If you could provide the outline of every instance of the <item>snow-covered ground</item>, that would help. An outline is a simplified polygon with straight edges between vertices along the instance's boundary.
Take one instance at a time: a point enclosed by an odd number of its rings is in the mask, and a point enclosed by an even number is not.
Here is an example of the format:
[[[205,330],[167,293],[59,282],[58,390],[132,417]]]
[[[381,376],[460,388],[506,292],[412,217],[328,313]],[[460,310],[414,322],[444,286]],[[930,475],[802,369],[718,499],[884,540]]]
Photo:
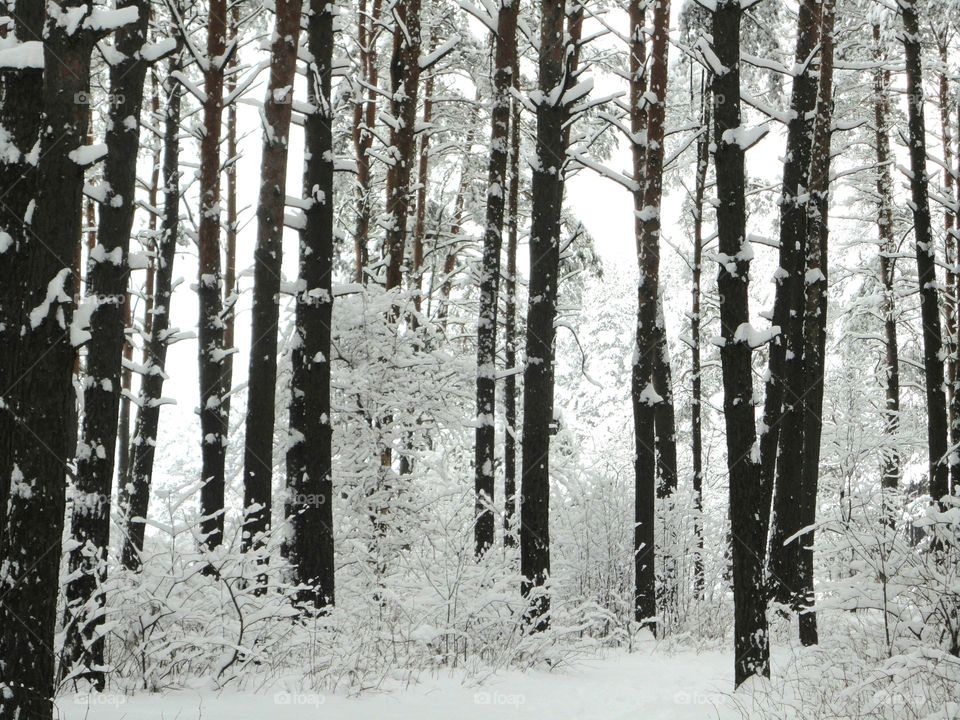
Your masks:
[[[269,720],[300,720],[311,717],[338,720],[394,719],[495,720],[502,718],[557,720],[674,720],[718,718],[724,720],[742,717],[732,706],[729,695],[732,684],[732,660],[728,652],[668,652],[660,649],[611,655],[600,659],[582,659],[564,669],[504,672],[485,680],[481,686],[446,673],[433,677],[421,677],[419,683],[397,690],[366,693],[358,697],[312,693],[292,693],[268,690],[260,694],[235,692],[190,691],[129,697],[109,694],[93,697],[66,695],[57,699],[61,718],[68,720],[235,720],[250,718]]]

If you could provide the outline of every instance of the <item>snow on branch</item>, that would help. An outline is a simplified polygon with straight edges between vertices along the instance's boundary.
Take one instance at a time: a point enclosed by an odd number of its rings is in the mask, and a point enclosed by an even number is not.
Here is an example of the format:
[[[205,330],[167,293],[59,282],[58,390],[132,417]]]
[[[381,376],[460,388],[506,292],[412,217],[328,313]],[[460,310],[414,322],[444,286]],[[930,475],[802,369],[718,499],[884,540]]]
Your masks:
[[[30,41],[20,43],[11,47],[0,49],[0,69],[43,69],[44,63],[43,45],[41,41]]]
[[[461,40],[461,36],[456,33],[453,36],[426,56],[422,57],[418,60],[418,64],[421,70],[426,70],[430,68],[457,47]]]
[[[640,188],[639,183],[630,177],[594,161],[582,154],[571,151],[570,156],[579,164],[592,170],[600,175],[617,183],[631,192],[637,192]]]

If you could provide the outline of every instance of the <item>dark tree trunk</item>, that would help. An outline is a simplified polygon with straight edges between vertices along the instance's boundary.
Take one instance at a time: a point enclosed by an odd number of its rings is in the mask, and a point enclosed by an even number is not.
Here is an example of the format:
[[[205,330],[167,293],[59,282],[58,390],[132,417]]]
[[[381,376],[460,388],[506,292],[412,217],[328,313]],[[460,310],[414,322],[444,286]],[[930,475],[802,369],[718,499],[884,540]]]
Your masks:
[[[550,572],[549,498],[550,490],[549,455],[554,403],[553,367],[556,307],[560,254],[560,221],[563,195],[562,172],[566,154],[563,126],[569,114],[561,101],[562,87],[558,90],[555,103],[547,101],[552,91],[570,83],[568,47],[564,40],[565,3],[561,0],[545,0],[541,5],[539,65],[539,88],[543,96],[537,105],[536,162],[533,168],[529,294],[524,378],[520,533],[522,594],[531,600],[526,619],[533,631],[545,630],[549,624],[550,600],[545,588]]]
[[[505,276],[505,307],[504,350],[505,365],[509,373],[504,382],[505,427],[504,444],[504,543],[507,547],[516,547],[516,513],[517,509],[516,480],[517,421],[516,402],[517,392],[516,355],[517,337],[516,320],[518,223],[520,174],[520,103],[514,98],[512,106],[510,172],[507,222],[507,266]],[[518,63],[514,62],[513,83],[518,87]]]
[[[882,485],[884,490],[896,490],[900,482],[901,470],[900,454],[896,438],[899,426],[900,396],[899,369],[899,353],[894,280],[897,246],[894,224],[893,183],[890,162],[892,158],[888,132],[890,71],[879,68],[874,71],[874,136],[877,165],[877,192],[879,197],[877,220],[880,249],[879,256],[880,276],[884,297],[883,307],[885,350],[885,393],[884,430],[888,443],[884,453]],[[874,55],[879,65],[884,58],[882,50],[880,25],[873,25]],[[892,506],[885,509],[888,521],[892,522]]]
[[[169,80],[164,113],[163,186],[164,202],[160,229],[156,241],[155,282],[151,313],[144,343],[144,370],[139,391],[130,452],[129,472],[120,482],[118,498],[125,529],[121,563],[129,570],[135,571],[141,568],[145,525],[150,497],[167,353],[171,328],[169,311],[173,289],[173,273],[179,229],[180,202],[179,165],[182,87],[174,80]],[[184,66],[179,47],[168,63],[168,75],[172,76]]]
[[[203,133],[200,148],[200,218],[198,232],[199,262],[197,291],[199,300],[198,355],[200,388],[201,468],[200,524],[201,542],[208,550],[218,547],[223,539],[224,516],[225,460],[228,424],[223,402],[229,390],[225,361],[227,354],[224,337],[220,226],[221,168],[219,147],[222,134],[224,68],[229,59],[226,55],[227,17],[227,0],[210,0],[207,28],[207,56],[209,62],[204,74]]]
[[[479,558],[493,545],[495,520],[494,499],[496,372],[497,323],[501,252],[506,195],[511,105],[509,92],[516,55],[516,30],[519,0],[506,0],[500,5],[495,42],[495,66],[485,226],[480,283],[476,388],[475,479],[475,552]]]
[[[811,158],[810,181],[810,209],[807,231],[804,330],[805,402],[802,480],[799,524],[802,529],[815,523],[821,446],[828,297],[828,226],[833,108],[834,0],[824,0],[821,7],[821,44],[818,101]],[[818,644],[817,618],[812,609],[814,602],[814,559],[813,555],[814,531],[809,531],[798,538],[800,584],[797,592],[801,609],[799,617],[799,637],[804,646]]]
[[[304,196],[311,201],[306,213],[306,223],[301,235],[299,275],[303,285],[297,297],[296,314],[296,338],[292,358],[293,371],[290,428],[296,440],[287,453],[287,512],[292,529],[288,557],[295,570],[295,580],[301,588],[297,600],[321,608],[335,603],[332,465],[332,430],[330,385],[331,367],[332,273],[334,254],[334,192],[331,87],[334,42],[333,3],[328,0],[311,0],[307,31],[307,45],[311,59],[308,75],[308,103],[317,110],[305,117],[305,143],[307,158],[304,173]]]
[[[292,96],[299,40],[303,0],[275,0],[276,25],[272,37],[270,76],[263,111],[263,144],[257,212],[258,222],[257,241],[254,256],[254,280],[244,459],[244,525],[241,542],[242,552],[262,549],[271,528],[273,457],[277,364],[277,330],[279,311],[289,129],[292,115]]]
[[[391,66],[391,103],[390,112],[395,122],[391,127],[390,140],[392,151],[392,163],[388,168],[386,213],[389,220],[386,232],[384,253],[387,258],[386,290],[400,287],[401,283],[407,232],[407,217],[410,205],[410,181],[416,145],[415,140],[420,68],[420,0],[397,0],[393,10],[397,26],[394,30]]]
[[[944,375],[943,345],[942,341],[936,273],[935,247],[932,234],[929,204],[925,122],[923,107],[923,78],[921,58],[921,38],[916,0],[902,0],[899,5],[903,16],[904,30],[903,38],[906,60],[911,190],[923,336],[924,371],[926,394],[929,488],[930,496],[938,503],[948,492],[947,440],[948,436]],[[940,502],[941,512],[947,508]]]
[[[738,0],[720,0],[713,16],[713,47],[725,71],[713,78],[715,157],[718,202],[716,211],[720,252],[736,261],[719,265],[718,280],[723,343],[721,354],[729,480],[734,602],[735,680],[738,686],[753,675],[769,676],[769,646],[764,575],[770,493],[753,450],[756,439],[751,364],[752,349],[746,341],[738,339],[738,330],[750,321],[748,292],[749,262],[742,252],[746,234],[744,149],[726,131],[740,128],[740,30],[742,11]]]
[[[129,244],[136,206],[136,172],[139,149],[140,117],[147,63],[139,58],[140,49],[146,44],[150,4],[145,0],[124,0],[119,7],[138,10],[138,20],[117,30],[115,47],[121,59],[110,66],[110,104],[106,138],[107,154],[104,166],[105,201],[100,206],[97,242],[88,260],[86,302],[95,304],[91,315],[84,384],[84,413],[73,488],[71,534],[74,542],[68,558],[70,580],[65,587],[65,636],[62,674],[88,678],[99,692],[105,687],[104,662],[104,639],[99,630],[104,621],[102,610],[107,601],[101,587],[105,579],[110,531],[110,515],[127,319],[129,268],[128,262]]]
[[[652,263],[655,273],[659,263],[655,245],[651,250],[645,246],[644,224],[644,184],[646,177],[648,119],[647,114],[649,107],[644,98],[647,84],[646,66],[645,14],[646,2],[631,0],[628,10],[631,28],[630,61],[630,103],[631,131],[635,140],[631,146],[635,187],[633,191],[634,226],[639,274],[635,348],[631,377],[631,398],[633,411],[635,452],[634,457],[635,498],[634,517],[634,620],[647,623],[655,631],[656,602],[655,547],[655,501],[656,493],[655,410],[653,400],[652,371],[656,346],[653,336],[658,276],[649,277]]]
[[[40,68],[6,69],[0,76],[0,123],[9,135],[8,142],[16,151],[15,157],[8,152],[0,163],[0,186],[6,190],[0,208],[0,301],[0,552],[4,547],[7,506],[13,466],[12,443],[18,419],[13,393],[18,375],[16,361],[19,354],[19,339],[23,318],[23,299],[29,291],[24,273],[31,249],[29,230],[25,218],[29,206],[36,196],[36,177],[33,165],[26,159],[39,138],[43,97],[36,89],[42,85],[44,71]],[[43,35],[44,5],[33,0],[18,0],[13,7],[13,33],[20,42],[32,41]]]
[[[632,376],[632,395],[635,443],[635,620],[648,623],[655,632],[656,601],[654,517],[656,496],[665,497],[675,485],[676,445],[670,449],[674,434],[670,426],[672,402],[669,409],[664,407],[669,401],[669,369],[667,365],[665,328],[658,323],[660,211],[663,169],[668,56],[669,0],[663,0],[654,8],[649,88],[639,59],[643,51],[635,46],[643,44],[644,10],[635,0],[630,5],[631,31],[631,116],[634,124],[645,122],[645,140],[633,144],[635,190],[633,194],[639,276],[636,345]],[[664,449],[662,467],[668,473],[658,488],[656,458],[658,449]],[[656,429],[658,418],[663,432],[663,445],[659,446]],[[631,126],[638,137],[644,128]]]
[[[657,301],[657,318],[655,332],[657,348],[654,359],[653,378],[654,391],[663,399],[655,406],[655,445],[657,457],[657,500],[668,500],[677,488],[677,466],[676,421],[672,389],[672,374],[667,335],[661,295]]]
[[[784,543],[801,528],[800,514],[805,400],[806,396],[804,358],[805,267],[810,164],[818,86],[814,65],[820,42],[820,3],[815,0],[804,0],[799,7],[795,64],[801,71],[793,77],[791,108],[780,203],[780,251],[772,325],[779,327],[781,333],[770,345],[764,416],[764,433],[761,437],[761,460],[767,486],[772,482],[774,491],[770,524],[769,575],[772,594],[781,602],[795,602],[801,584],[798,546],[796,542]]]
[[[15,352],[11,352],[13,388],[4,388],[5,412],[14,418],[3,446],[8,455],[0,464],[12,473],[2,557],[4,594],[0,609],[0,656],[4,664],[3,691],[0,695],[0,718],[52,718],[56,690],[54,650],[66,484],[75,416],[75,395],[72,381],[75,353],[70,330],[74,312],[75,250],[81,239],[84,169],[76,153],[87,137],[89,110],[83,99],[88,97],[91,55],[98,36],[81,25],[92,9],[78,0],[46,3],[48,13],[77,13],[77,27],[71,29],[48,18],[43,29],[43,78],[31,91],[42,98],[43,118],[36,172],[35,209],[23,235],[14,226],[16,245],[3,254],[15,253],[21,304],[17,316]],[[24,6],[20,29],[35,27],[35,12]],[[4,89],[19,97],[18,77]],[[19,128],[24,133],[18,140],[28,140],[28,116]],[[35,106],[29,99],[15,110],[22,113]]]
[[[691,419],[694,508],[694,522],[697,550],[695,561],[694,591],[697,598],[702,597],[705,583],[703,557],[704,546],[702,509],[703,487],[702,389],[702,377],[700,335],[702,318],[701,313],[703,249],[703,215],[711,136],[711,102],[703,87],[703,78],[701,78],[702,132],[697,143],[697,163],[693,210],[694,232],[694,250],[692,268],[693,280],[691,314],[691,366],[692,386]]]
[[[372,213],[370,160],[368,152],[372,145],[376,117],[378,74],[378,57],[376,41],[379,31],[378,21],[380,20],[382,0],[374,0],[368,16],[367,9],[367,0],[360,0],[358,30],[359,63],[364,83],[358,83],[358,91],[354,109],[354,126],[352,135],[357,165],[357,182],[355,188],[357,215],[354,234],[355,252],[355,282],[365,283],[368,260],[369,229]]]
[[[237,104],[234,100],[227,109],[226,132],[227,163],[226,172],[227,187],[226,191],[225,270],[223,281],[224,305],[224,346],[228,351],[223,362],[223,373],[227,388],[232,388],[236,319],[235,305],[236,300],[238,220],[238,181],[237,177],[238,149]],[[232,4],[227,38],[232,42],[237,40],[241,18],[241,3]],[[225,89],[228,96],[236,90],[237,81],[235,72],[239,60],[235,53],[231,58],[225,80]],[[233,393],[229,392],[223,398],[224,423],[229,427]]]

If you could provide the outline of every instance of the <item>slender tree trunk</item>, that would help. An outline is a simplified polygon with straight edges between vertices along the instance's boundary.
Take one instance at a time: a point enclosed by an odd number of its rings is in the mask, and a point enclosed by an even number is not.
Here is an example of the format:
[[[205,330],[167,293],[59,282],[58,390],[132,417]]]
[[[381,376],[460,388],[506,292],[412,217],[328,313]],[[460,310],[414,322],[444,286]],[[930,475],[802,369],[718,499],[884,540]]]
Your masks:
[[[916,0],[902,0],[899,4],[903,16],[904,30],[903,38],[906,60],[911,189],[923,335],[924,371],[926,395],[929,485],[931,498],[938,503],[949,491],[948,485],[947,444],[948,433],[944,379],[944,361],[936,273],[935,248],[932,235],[928,193],[926,138],[923,103],[923,77],[921,57],[921,38]],[[940,502],[941,512],[947,508]]]
[[[377,102],[377,88],[379,73],[376,40],[379,33],[377,24],[380,19],[382,0],[374,0],[368,17],[367,10],[367,0],[360,0],[358,32],[358,42],[363,83],[358,83],[358,95],[354,110],[354,127],[352,136],[357,164],[357,183],[355,187],[357,214],[354,236],[355,250],[355,282],[366,283],[365,269],[369,261],[368,256],[369,228],[372,214],[371,191],[371,171],[368,153],[373,141],[373,131],[375,126]]]
[[[0,125],[7,134],[8,150],[0,160],[0,186],[6,190],[0,207],[0,344],[0,558],[6,557],[4,542],[7,509],[13,464],[13,440],[18,419],[14,393],[19,375],[17,368],[20,330],[23,323],[23,300],[29,291],[24,272],[30,256],[30,231],[26,216],[30,203],[35,200],[37,187],[35,167],[27,158],[39,138],[43,96],[36,91],[43,83],[43,68],[26,67],[22,69],[9,69],[0,75],[0,91],[4,100],[0,105]],[[19,42],[31,41],[43,35],[44,5],[33,0],[18,0],[13,7],[13,33]]]
[[[232,388],[234,356],[236,317],[235,306],[236,302],[238,219],[238,191],[237,164],[239,160],[237,117],[237,105],[234,100],[227,109],[226,132],[227,159],[226,178],[227,182],[226,197],[226,224],[225,273],[223,281],[224,303],[224,347],[228,351],[223,361],[223,372],[227,389]],[[241,3],[237,2],[232,5],[228,34],[229,41],[237,41],[241,16]],[[237,82],[235,72],[239,61],[235,53],[231,58],[225,80],[225,89],[228,96],[235,91]],[[229,428],[232,393],[227,392],[222,400],[225,422]]]
[[[84,413],[72,497],[71,547],[68,564],[71,580],[65,588],[65,637],[62,673],[89,679],[98,692],[105,688],[104,639],[100,629],[104,621],[103,608],[107,601],[101,586],[105,582],[110,531],[110,513],[117,440],[122,368],[126,337],[129,271],[128,252],[136,205],[136,172],[140,140],[140,117],[147,63],[138,57],[148,37],[149,3],[145,0],[124,0],[119,7],[137,10],[138,20],[117,30],[115,48],[120,59],[110,66],[110,102],[104,170],[105,201],[100,208],[97,244],[89,254],[86,301],[93,304],[84,383]]]
[[[134,572],[141,568],[145,526],[151,489],[167,353],[171,329],[169,312],[173,289],[173,273],[179,229],[180,204],[179,167],[182,86],[174,80],[169,80],[164,112],[163,191],[164,200],[161,224],[156,243],[155,272],[155,288],[147,333],[144,340],[144,370],[139,391],[130,452],[129,472],[120,482],[118,498],[125,530],[121,559],[125,568]],[[184,68],[180,46],[168,62],[168,76],[172,76]]]
[[[276,24],[272,38],[270,75],[263,111],[263,144],[257,216],[258,229],[255,253],[253,299],[244,460],[244,526],[240,548],[245,552],[262,549],[271,527],[272,497],[273,441],[275,418],[277,361],[277,330],[279,311],[289,129],[292,115],[293,86],[299,40],[303,0],[275,0]]]
[[[288,516],[292,527],[289,558],[295,570],[296,583],[301,587],[298,600],[321,608],[333,604],[335,597],[332,462],[332,430],[330,384],[331,367],[332,273],[334,257],[334,191],[331,86],[334,39],[334,3],[329,0],[311,0],[307,29],[307,45],[311,59],[308,75],[308,103],[316,110],[305,118],[305,139],[307,158],[304,174],[304,194],[310,202],[300,240],[300,276],[303,286],[296,299],[296,331],[299,342],[295,343],[292,359],[293,373],[289,426],[295,438],[287,453]]]
[[[655,332],[657,348],[654,359],[653,378],[654,391],[663,399],[655,407],[655,444],[657,459],[657,500],[668,500],[677,488],[677,465],[676,420],[672,389],[672,373],[663,306],[662,287],[661,291],[657,301],[657,316]]]
[[[3,443],[9,455],[0,465],[11,472],[3,552],[0,562],[4,592],[0,610],[0,657],[4,685],[0,695],[0,718],[52,718],[56,691],[54,649],[68,460],[74,453],[70,443],[75,415],[75,395],[72,381],[75,353],[71,328],[74,311],[74,251],[81,238],[84,176],[85,169],[76,153],[87,137],[89,108],[79,101],[88,96],[91,56],[98,34],[82,26],[92,9],[78,0],[46,3],[47,17],[42,35],[44,70],[41,83],[31,89],[42,98],[43,124],[39,137],[33,212],[23,219],[24,233],[14,226],[16,246],[6,248],[4,263],[13,260],[22,280],[18,287],[23,293],[17,319],[18,337],[12,365],[13,388],[4,388],[4,409],[13,419]],[[33,9],[25,7],[17,28],[25,31],[38,21]],[[70,13],[77,25],[69,28],[55,19]],[[20,127],[20,142],[28,140],[28,116]],[[22,113],[36,107],[29,99],[15,110]],[[7,87],[19,96],[18,77]]]
[[[781,333],[770,345],[764,416],[764,432],[761,438],[761,461],[768,485],[775,478],[770,526],[769,573],[772,594],[782,603],[795,602],[801,586],[799,552],[797,541],[786,543],[802,527],[799,510],[802,491],[802,461],[806,393],[804,361],[805,268],[810,164],[818,86],[815,64],[820,42],[820,3],[815,0],[804,0],[799,7],[795,62],[800,71],[794,75],[780,209],[780,257],[772,323]]]
[[[899,426],[900,396],[899,371],[899,356],[894,279],[897,245],[894,229],[894,205],[891,166],[892,157],[889,140],[889,94],[890,72],[879,67],[874,72],[874,113],[875,145],[877,164],[877,191],[879,199],[877,221],[880,244],[879,263],[884,296],[883,308],[885,347],[885,391],[884,432],[888,439],[888,445],[884,452],[882,486],[884,490],[896,490],[900,482],[901,464],[896,438]],[[880,25],[873,24],[874,55],[878,65],[883,61]],[[891,523],[893,507],[885,509]]]
[[[230,389],[224,362],[228,352],[224,340],[220,226],[221,168],[219,147],[222,131],[224,69],[227,62],[227,0],[210,0],[207,28],[207,50],[208,66],[204,71],[203,135],[200,150],[200,218],[198,232],[199,259],[198,282],[199,313],[198,342],[200,392],[201,464],[200,530],[202,543],[208,549],[218,548],[223,538],[224,517],[225,461],[228,427],[223,401]]]
[[[424,246],[428,197],[430,124],[433,116],[433,97],[436,77],[434,73],[430,73],[425,81],[424,92],[422,121],[425,128],[420,137],[419,148],[417,192],[413,239],[413,262],[412,283],[415,293],[414,302],[417,313],[422,312]],[[414,327],[418,321],[415,314],[413,318]]]
[[[516,320],[518,225],[520,172],[520,104],[515,98],[512,103],[510,172],[507,222],[507,265],[505,277],[505,306],[504,351],[505,365],[509,373],[504,381],[505,428],[504,441],[504,544],[508,547],[516,547],[516,515],[517,509],[516,478],[517,418],[516,406],[517,388],[515,368],[517,362],[516,353],[517,337]],[[518,64],[515,60],[513,71],[514,86],[518,87]]]
[[[397,26],[394,30],[391,66],[391,114],[394,122],[391,128],[390,139],[392,162],[388,169],[386,214],[389,219],[386,231],[384,253],[387,258],[386,289],[398,288],[401,284],[407,232],[407,219],[411,196],[410,180],[415,151],[416,122],[420,69],[420,0],[397,0],[393,10]]]
[[[703,78],[701,78],[702,132],[697,143],[697,164],[694,197],[693,219],[694,223],[694,251],[692,267],[693,280],[691,314],[691,362],[692,386],[691,419],[694,508],[694,524],[697,547],[695,562],[694,592],[697,598],[702,598],[705,583],[703,557],[704,546],[702,509],[703,487],[702,389],[701,351],[700,346],[703,249],[703,215],[711,136],[711,102],[703,87]]]
[[[562,92],[570,82],[568,45],[564,41],[565,3],[561,0],[545,0],[541,4],[539,63],[539,87],[542,97],[537,105],[536,160],[533,169],[529,294],[524,378],[520,541],[521,553],[522,594],[530,600],[527,619],[533,631],[547,629],[549,622],[550,600],[545,587],[550,574],[549,509],[550,479],[549,466],[550,430],[553,420],[554,396],[553,371],[556,306],[560,255],[560,221],[563,194],[562,171],[566,153],[563,127],[569,113],[562,102]],[[557,94],[554,102],[549,101],[551,93]]]
[[[486,221],[480,282],[476,389],[475,486],[476,499],[475,548],[478,558],[494,543],[494,484],[497,322],[499,296],[500,262],[506,194],[511,102],[509,92],[516,55],[516,29],[519,0],[503,0],[499,10],[495,43],[495,67],[486,207]]]
[[[810,527],[815,523],[821,446],[828,298],[828,225],[833,111],[834,13],[834,0],[824,0],[821,7],[821,44],[818,101],[811,158],[810,181],[810,209],[807,232],[804,328],[805,403],[801,498],[799,523],[801,528]],[[799,637],[802,644],[808,646],[818,644],[817,618],[812,609],[814,602],[814,533],[812,529],[798,538],[800,585],[797,592],[801,609],[799,617]]]
[[[734,605],[735,680],[738,686],[753,675],[769,676],[769,644],[764,585],[764,564],[770,496],[753,449],[756,440],[751,363],[752,349],[739,331],[749,324],[749,254],[743,253],[746,235],[744,150],[731,132],[741,127],[740,98],[740,30],[742,11],[738,0],[720,0],[713,15],[713,48],[725,71],[713,78],[715,155],[718,205],[716,210],[720,252],[734,261],[719,265],[718,284],[723,343],[721,351],[730,500]]]
[[[958,278],[956,267],[958,261],[957,224],[957,214],[953,207],[946,206],[944,212],[946,283],[944,290],[945,330],[947,341],[947,362],[949,441],[951,448],[949,464],[950,472],[950,486],[955,490],[960,486],[960,463],[957,459],[957,447],[960,443],[960,393],[958,389],[958,343],[957,292]],[[943,179],[945,196],[954,202],[955,170],[953,166],[953,137],[950,113],[949,70],[949,38],[946,33],[937,38],[938,49],[941,67],[939,73],[939,102],[944,168]]]

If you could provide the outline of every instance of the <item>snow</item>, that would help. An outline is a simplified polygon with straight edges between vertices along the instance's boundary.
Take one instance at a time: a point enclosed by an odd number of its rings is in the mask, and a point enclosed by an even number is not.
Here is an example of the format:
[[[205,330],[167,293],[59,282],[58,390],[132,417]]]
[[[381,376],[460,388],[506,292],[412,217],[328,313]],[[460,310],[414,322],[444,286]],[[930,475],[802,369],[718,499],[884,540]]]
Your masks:
[[[5,252],[14,245],[14,241],[11,235],[4,231],[0,230],[0,254],[6,253]]]
[[[96,162],[107,155],[108,149],[106,145],[102,144],[87,145],[81,146],[70,152],[68,156],[72,161],[82,166],[87,166]]]
[[[734,336],[734,340],[740,342],[745,342],[753,349],[760,347],[779,335],[780,333],[780,327],[776,325],[766,329],[758,329],[754,327],[749,323],[742,323],[735,332]]]
[[[725,130],[721,137],[722,142],[729,144],[734,144],[739,145],[741,149],[745,151],[761,140],[769,131],[769,127],[765,126],[758,126],[752,127],[740,126],[738,127]]]
[[[19,69],[42,69],[44,65],[43,48],[41,41],[27,41],[9,48],[0,49],[0,68]]]
[[[414,718],[428,720],[454,717],[458,720],[538,719],[565,720],[700,720],[707,717],[728,720],[739,717],[729,697],[732,684],[732,657],[726,653],[682,651],[675,654],[653,649],[653,642],[633,654],[617,653],[604,658],[582,660],[553,670],[503,671],[478,685],[460,675],[442,673],[435,677],[421,676],[419,684],[385,683],[383,690],[354,697],[285,687],[266,688],[260,695],[249,692],[198,690],[127,696],[117,694],[60,696],[56,705],[62,720],[152,720],[163,717],[185,720],[232,720],[236,718],[268,717],[272,720],[299,720],[313,716],[349,720]]]
[[[29,316],[31,329],[37,329],[47,317],[49,314],[51,305],[55,302],[62,303],[70,302],[73,299],[66,293],[64,285],[71,272],[70,268],[62,268],[54,278],[49,281],[44,301],[39,305],[31,310]]]

